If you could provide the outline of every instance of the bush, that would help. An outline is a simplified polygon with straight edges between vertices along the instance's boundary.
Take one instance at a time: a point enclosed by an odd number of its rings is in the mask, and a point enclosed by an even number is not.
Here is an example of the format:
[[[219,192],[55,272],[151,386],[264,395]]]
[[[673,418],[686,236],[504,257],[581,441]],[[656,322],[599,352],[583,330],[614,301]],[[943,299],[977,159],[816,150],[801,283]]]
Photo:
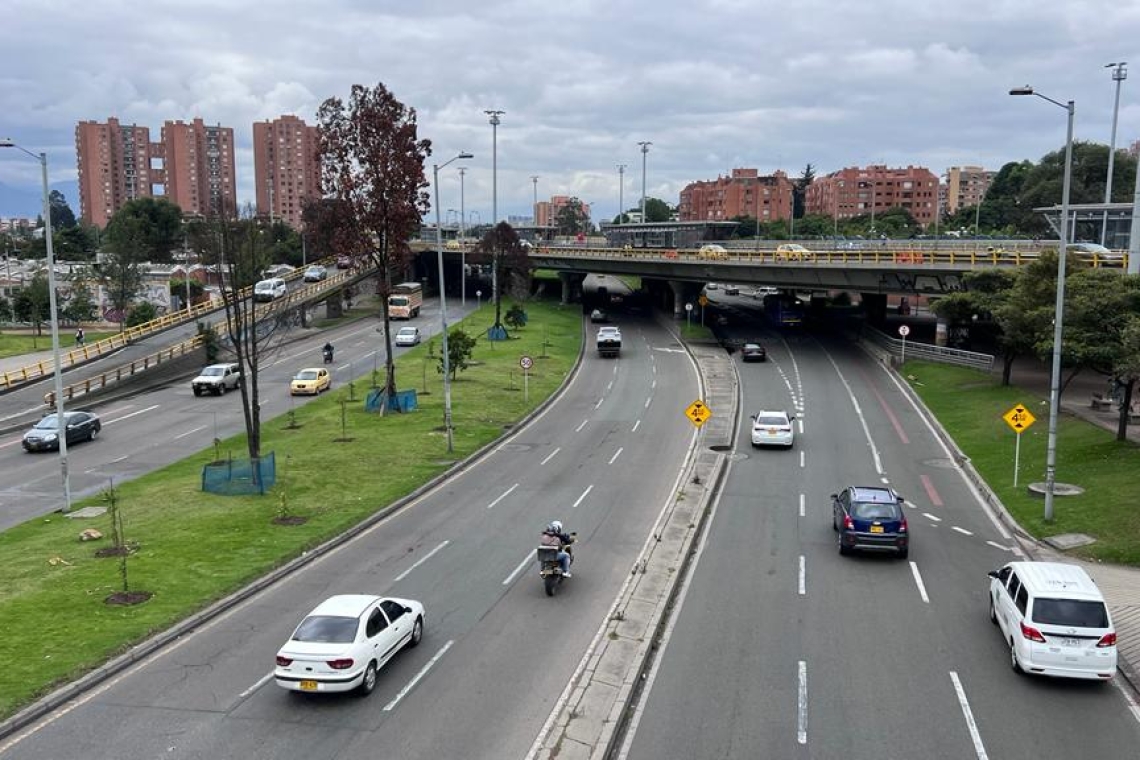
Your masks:
[[[517,329],[526,325],[528,319],[525,310],[518,304],[512,304],[510,308],[505,315],[504,320],[508,326]]]
[[[128,328],[143,324],[157,318],[158,314],[157,309],[152,303],[144,301],[134,306],[128,314],[125,324]]]

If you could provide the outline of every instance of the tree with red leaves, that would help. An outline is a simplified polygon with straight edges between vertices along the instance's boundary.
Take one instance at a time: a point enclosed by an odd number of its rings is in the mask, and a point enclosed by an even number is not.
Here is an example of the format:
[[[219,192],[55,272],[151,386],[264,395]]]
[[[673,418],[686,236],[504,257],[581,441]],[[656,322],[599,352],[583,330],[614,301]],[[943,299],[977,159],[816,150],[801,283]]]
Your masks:
[[[506,330],[501,321],[501,300],[504,289],[514,298],[523,299],[529,296],[531,263],[526,250],[517,233],[511,225],[505,221],[499,223],[487,232],[472,253],[470,260],[475,263],[490,263],[495,270],[494,276],[499,284],[494,300],[495,310],[495,320],[491,330],[492,340],[505,338]]]
[[[367,256],[378,270],[378,294],[381,298],[384,326],[386,378],[384,387],[390,399],[397,393],[388,304],[395,278],[404,278],[412,258],[409,242],[430,206],[424,164],[431,151],[431,142],[417,138],[416,110],[401,103],[381,82],[372,88],[354,84],[347,105],[338,98],[328,98],[318,109],[323,193],[336,201],[337,233],[332,241],[336,254],[359,258]]]

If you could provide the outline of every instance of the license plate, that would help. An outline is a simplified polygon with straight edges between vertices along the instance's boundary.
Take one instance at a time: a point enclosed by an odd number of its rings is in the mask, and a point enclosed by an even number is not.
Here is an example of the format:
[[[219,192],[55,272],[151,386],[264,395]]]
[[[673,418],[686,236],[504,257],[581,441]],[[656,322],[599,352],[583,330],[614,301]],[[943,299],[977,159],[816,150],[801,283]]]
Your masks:
[[[874,533],[879,534],[884,533],[884,527],[880,525],[871,525],[870,528],[870,533]]]
[[[777,430],[775,429],[771,429],[771,428],[767,430],[768,435],[773,435],[773,436],[777,434]]]
[[[314,691],[318,690],[318,682],[311,680],[302,680],[300,683],[300,689],[306,691]]]
[[[1060,644],[1065,647],[1069,647],[1073,648],[1081,646],[1081,642],[1079,639],[1071,638],[1060,638]]]

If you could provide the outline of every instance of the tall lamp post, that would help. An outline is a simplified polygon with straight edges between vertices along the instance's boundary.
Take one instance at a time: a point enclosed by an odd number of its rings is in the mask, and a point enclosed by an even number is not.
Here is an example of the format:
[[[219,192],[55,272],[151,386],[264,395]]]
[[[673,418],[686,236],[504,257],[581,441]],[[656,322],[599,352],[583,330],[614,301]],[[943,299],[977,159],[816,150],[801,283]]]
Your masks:
[[[1059,102],[1043,95],[1027,85],[1020,88],[1011,89],[1008,94],[1017,96],[1034,95],[1067,111],[1067,131],[1063,180],[1061,217],[1059,231],[1060,241],[1058,259],[1051,378],[1050,383],[1050,404],[1046,459],[1046,473],[1044,518],[1048,523],[1053,520],[1054,495],[1056,475],[1056,454],[1062,351],[1063,318],[1068,232],[1069,202],[1071,179],[1073,133],[1075,111],[1075,101]]]
[[[491,224],[493,229],[497,223],[497,127],[501,122],[500,117],[506,111],[493,109],[483,111],[488,117],[493,129],[493,151],[492,200],[493,205]],[[498,250],[492,252],[492,300],[497,299],[498,291],[497,273],[498,269]]]
[[[643,161],[641,205],[641,222],[643,225],[647,222],[646,215],[646,202],[647,198],[646,191],[646,178],[647,156],[649,151],[649,147],[653,143],[648,141],[642,141],[638,142],[643,156]]]
[[[453,440],[450,383],[450,370],[446,300],[443,253],[439,198],[439,170],[456,160],[473,158],[473,153],[461,152],[441,165],[433,165],[433,179],[435,198],[436,226],[437,260],[440,297],[440,317],[441,321],[444,403],[444,423],[447,441],[447,449],[449,453],[453,451]]]
[[[537,209],[537,183],[540,178],[540,175],[531,175],[530,179],[531,179],[533,187],[533,196],[532,215],[534,219],[535,226],[537,227],[538,218]]]
[[[1115,149],[1121,86],[1122,81],[1127,77],[1126,62],[1113,62],[1104,67],[1113,69],[1112,78],[1116,83],[1113,116],[1110,140],[1110,146],[1104,204],[1111,204]],[[1106,245],[1108,214],[1107,207],[1103,213],[1101,237],[1100,241],[1101,245]]]
[[[64,497],[63,513],[70,512],[71,502],[66,431],[65,409],[63,391],[60,340],[54,253],[50,212],[50,197],[48,179],[48,169],[46,152],[34,153],[18,145],[10,139],[0,139],[0,147],[16,148],[39,162],[41,166],[42,181],[44,230],[48,276],[49,302],[53,364],[54,391],[57,425],[59,458]]]
[[[620,225],[624,223],[624,172],[627,164],[618,164],[617,166],[619,173],[619,206],[617,219],[617,223]]]
[[[465,310],[466,302],[466,292],[467,272],[465,260],[466,247],[465,232],[465,209],[464,186],[464,178],[467,168],[462,166],[457,168],[460,179],[461,196],[460,221],[461,273],[462,271],[461,304]]]

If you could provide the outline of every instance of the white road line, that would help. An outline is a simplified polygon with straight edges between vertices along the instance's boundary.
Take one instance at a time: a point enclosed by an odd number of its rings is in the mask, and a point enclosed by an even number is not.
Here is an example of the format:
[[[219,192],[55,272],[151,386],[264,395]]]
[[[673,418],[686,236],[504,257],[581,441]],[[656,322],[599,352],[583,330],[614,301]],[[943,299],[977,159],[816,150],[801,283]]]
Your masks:
[[[602,398],[599,398],[594,407],[595,410],[599,408],[603,402],[604,401],[604,397],[600,397]]]
[[[652,398],[652,396],[651,396],[646,399],[644,406],[644,408],[648,408],[651,402]]]
[[[388,704],[384,706],[383,711],[391,711],[415,686],[454,644],[454,640],[449,640],[394,698]]]
[[[588,422],[588,419],[584,419],[576,429],[575,432],[579,432],[585,427]]]
[[[608,391],[612,390],[613,385],[613,381],[611,380],[607,385],[606,391],[607,390]]]
[[[207,427],[203,425],[192,429],[184,433],[175,436],[172,440],[178,440],[193,434],[206,428]]]
[[[398,582],[407,577],[410,573],[437,553],[449,544],[449,539],[444,541],[404,571],[395,577],[393,582]]]
[[[804,433],[804,423],[802,417],[797,419],[799,430],[799,434],[802,436]]]
[[[593,483],[585,489],[585,490],[579,497],[572,505],[572,508],[577,508],[591,491],[594,486]]]
[[[544,465],[548,463],[556,454],[560,452],[560,447],[556,447],[549,455],[540,462],[540,465]]]
[[[1129,692],[1128,688],[1123,686],[1120,678],[1115,678],[1112,682],[1124,698],[1133,717],[1140,723],[1140,707]]]
[[[928,512],[923,512],[922,514],[929,519],[935,522],[941,522],[942,518],[938,516]]]
[[[958,526],[952,526],[952,530],[953,530],[967,536],[972,536],[973,534],[972,532],[966,529],[962,528]]]
[[[263,686],[274,677],[274,671],[270,671],[270,672],[257,681],[257,682],[237,696],[239,700],[243,700]]]
[[[654,379],[651,384],[651,389],[655,389],[657,384],[657,383],[656,379]]]
[[[800,452],[800,466],[801,468],[805,467],[805,453],[802,449]]]
[[[657,373],[657,369],[655,364],[654,363],[652,367],[652,371],[655,375]],[[655,363],[655,357],[651,354],[651,361],[652,359]],[[615,370],[616,372],[616,367]]]
[[[4,444],[0,444],[0,448],[3,448],[14,445],[22,443],[22,438],[18,438]]]
[[[866,419],[849,383],[832,356],[825,348],[824,352],[828,360],[832,365],[848,394],[851,403],[861,424],[867,444],[871,451],[877,474],[881,476],[885,475],[880,454],[872,438]]]
[[[988,760],[988,756],[983,744],[963,688],[959,679],[958,674],[954,671],[950,671],[949,675],[953,683],[961,709],[965,718],[978,760]]]
[[[613,464],[623,451],[623,447],[619,447],[618,449],[611,458],[608,463],[609,465]]]
[[[797,740],[800,745],[806,744],[807,738],[807,670],[805,661],[801,660],[798,663],[798,704],[797,727]]]
[[[1007,551],[1012,551],[1012,547],[1002,545],[995,542],[991,540],[987,540],[986,543],[991,546],[1000,550]]]
[[[916,584],[923,602],[929,604],[929,598],[921,575],[915,562],[912,560],[909,564]]]
[[[103,421],[103,425],[109,425],[153,410],[159,408],[160,405],[156,404],[117,418]]]
[[[806,500],[805,495],[801,493],[799,497],[799,517],[805,517]]]
[[[639,427],[642,420],[638,419],[635,423],[633,427],[630,432],[635,433]]]
[[[798,590],[798,594],[802,596],[806,595],[806,559],[804,555],[800,555],[799,560]]]
[[[487,508],[490,509],[496,505],[503,499],[519,487],[519,483],[515,483],[515,484],[489,504],[488,504]]]
[[[613,366],[612,374],[616,376],[618,368],[619,367],[615,364],[614,368]]]
[[[510,585],[519,573],[530,563],[536,561],[534,554],[529,553],[523,560],[510,574],[501,584],[505,586]]]

